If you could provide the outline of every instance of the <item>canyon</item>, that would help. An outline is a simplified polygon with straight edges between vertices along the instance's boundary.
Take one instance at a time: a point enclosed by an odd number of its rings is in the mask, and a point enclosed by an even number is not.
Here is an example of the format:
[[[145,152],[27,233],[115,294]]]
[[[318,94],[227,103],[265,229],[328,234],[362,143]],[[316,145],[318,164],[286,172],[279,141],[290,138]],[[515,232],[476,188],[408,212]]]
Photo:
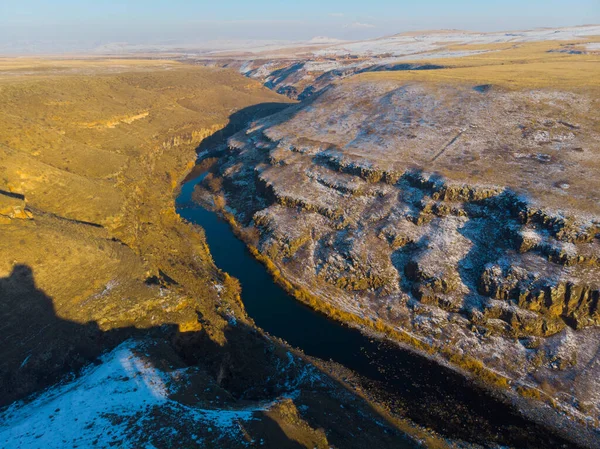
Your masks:
[[[599,447],[600,202],[599,193],[600,82],[597,46],[600,26],[508,33],[418,32],[362,42],[319,41],[293,46],[115,58],[7,59],[0,61],[0,312],[7,344],[0,353],[2,388],[0,439],[8,447],[62,447],[66,444],[170,447],[173,440],[187,447],[491,447]],[[241,283],[229,272],[226,230],[212,235],[215,221],[206,214],[217,214],[246,247],[263,268],[237,267]],[[349,347],[332,354],[319,347],[317,330],[301,329],[295,315],[347,340]],[[499,425],[469,398],[478,396],[507,423]],[[416,398],[419,368],[429,373],[420,406]],[[276,321],[281,306],[268,298],[303,308]],[[245,268],[262,280],[268,299],[246,278]]]
[[[257,122],[232,137],[216,154],[215,165],[196,193],[196,200],[225,217],[279,281],[294,297],[331,317],[437,357],[478,380],[556,411],[595,428],[600,405],[598,396],[599,253],[600,218],[597,180],[598,100],[597,56],[559,49],[578,47],[576,43],[547,42],[518,45],[475,57],[462,57],[436,65],[407,65],[388,70],[347,71],[339,82],[319,84],[300,104]],[[267,87],[327,77],[301,76],[306,66],[295,63],[262,76]],[[567,61],[590,68],[585,75],[569,70]],[[288,94],[294,91],[284,85],[279,91]],[[251,77],[258,73],[239,70]]]

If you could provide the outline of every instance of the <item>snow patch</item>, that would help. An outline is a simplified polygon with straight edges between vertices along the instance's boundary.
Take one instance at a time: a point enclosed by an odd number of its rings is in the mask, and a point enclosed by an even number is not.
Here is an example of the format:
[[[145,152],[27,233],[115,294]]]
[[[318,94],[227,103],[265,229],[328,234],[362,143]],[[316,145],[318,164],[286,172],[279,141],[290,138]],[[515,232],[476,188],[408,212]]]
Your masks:
[[[156,368],[146,359],[136,353],[142,347],[137,343],[129,340],[101,358],[101,365],[88,367],[78,379],[63,385],[53,387],[26,403],[20,401],[13,404],[0,414],[0,446],[7,449],[18,448],[41,448],[90,447],[109,447],[116,444],[121,448],[132,447],[132,429],[138,429],[138,433],[143,434],[143,422],[149,418],[149,414],[156,406],[167,408],[169,413],[176,413],[200,428],[218,427],[221,432],[237,432],[237,421],[251,420],[256,409],[226,410],[202,409],[181,404],[168,397],[176,389],[173,380],[182,376],[182,370],[166,373]]]

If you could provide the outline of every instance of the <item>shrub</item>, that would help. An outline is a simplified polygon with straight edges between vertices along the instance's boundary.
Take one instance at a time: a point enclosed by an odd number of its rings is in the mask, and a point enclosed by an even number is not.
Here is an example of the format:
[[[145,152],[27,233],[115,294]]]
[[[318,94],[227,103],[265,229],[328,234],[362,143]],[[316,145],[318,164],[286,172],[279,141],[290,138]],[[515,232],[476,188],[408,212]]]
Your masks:
[[[518,394],[522,396],[523,397],[531,399],[540,400],[542,399],[540,391],[534,388],[525,386],[518,386],[517,389]]]

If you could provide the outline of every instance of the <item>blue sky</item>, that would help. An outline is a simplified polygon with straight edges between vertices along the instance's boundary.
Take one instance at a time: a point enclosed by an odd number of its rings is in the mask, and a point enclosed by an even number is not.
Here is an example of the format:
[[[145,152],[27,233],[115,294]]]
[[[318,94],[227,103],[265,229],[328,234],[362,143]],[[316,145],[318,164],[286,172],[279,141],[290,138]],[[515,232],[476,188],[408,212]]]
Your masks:
[[[348,39],[357,39],[380,36],[409,30],[451,28],[484,31],[509,30],[546,26],[563,26],[600,23],[600,0],[457,0],[453,1],[433,0],[416,1],[398,0],[306,0],[302,1],[180,0],[132,0],[128,1],[106,0],[0,0],[0,49],[36,42],[56,50],[75,48],[84,49],[111,42],[127,42],[136,44],[193,43],[209,40],[238,39],[271,39],[302,40],[320,36]]]

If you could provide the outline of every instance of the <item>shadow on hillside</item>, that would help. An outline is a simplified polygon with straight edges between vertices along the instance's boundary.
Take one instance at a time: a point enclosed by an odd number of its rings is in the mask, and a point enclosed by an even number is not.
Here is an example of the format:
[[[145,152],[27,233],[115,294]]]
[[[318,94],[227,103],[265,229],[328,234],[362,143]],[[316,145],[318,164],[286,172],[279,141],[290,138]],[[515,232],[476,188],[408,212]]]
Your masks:
[[[31,268],[26,265],[15,265],[10,276],[0,279],[0,326],[5,344],[0,350],[0,406],[4,406],[56,382],[61,375],[79,370],[83,366],[91,362],[95,362],[100,354],[139,332],[135,329],[123,329],[107,332],[102,332],[96,323],[80,324],[62,319],[56,315],[52,299],[41,290],[37,288]]]
[[[279,112],[293,105],[293,103],[284,103],[273,102],[269,103],[262,103],[244,108],[232,114],[229,118],[228,124],[222,129],[202,140],[196,151],[200,154],[205,151],[213,151],[218,147],[225,144],[227,139],[243,129],[251,122]]]
[[[227,147],[227,140],[235,134],[245,128],[250,124],[255,121],[269,117],[269,126],[273,126],[288,120],[294,116],[302,108],[309,106],[323,94],[330,89],[327,87],[314,94],[309,98],[300,103],[285,103],[273,102],[263,103],[246,107],[232,114],[229,118],[228,124],[222,129],[216,132],[202,141],[196,150],[200,158],[205,157],[208,155],[213,156],[221,154]],[[194,178],[198,173],[193,171],[186,177],[186,181]]]
[[[4,406],[76,373],[89,363],[97,363],[99,356],[130,338],[160,341],[166,350],[151,360],[167,370],[193,365],[206,374],[208,381],[218,386],[231,402],[271,400],[287,392],[300,366],[290,366],[287,348],[273,340],[267,341],[253,328],[240,324],[225,329],[226,344],[222,345],[215,343],[206,329],[211,325],[198,318],[203,325],[203,331],[181,333],[176,325],[165,325],[149,329],[123,328],[103,332],[95,322],[81,324],[62,319],[56,315],[52,299],[37,287],[31,267],[17,264],[10,275],[0,280],[0,326],[5,344],[0,350],[0,406]],[[400,432],[389,426],[380,426],[375,422],[382,417],[363,400],[354,395],[355,403],[360,403],[362,408],[357,410],[340,409],[340,402],[331,398],[333,387],[321,388],[313,391],[335,405],[326,413],[309,410],[311,427],[331,429],[326,420],[352,412],[357,417],[354,421],[338,424],[328,437],[334,447],[365,447],[381,438],[380,448],[390,447],[399,448],[413,447]],[[297,113],[300,107],[282,103],[271,103],[249,107],[232,115],[229,124],[222,131],[204,140],[198,148],[198,153],[209,152],[214,154],[214,145],[226,150],[226,140],[250,121],[281,111],[282,113],[268,119],[270,124],[280,123]],[[499,441],[511,443],[518,442],[523,447],[561,447],[563,440],[542,434],[544,430],[532,425],[530,437],[527,421],[515,418],[515,423],[492,426],[492,430],[502,429],[507,434],[498,436]],[[450,436],[463,435],[479,441],[491,435],[477,435],[489,431],[482,423],[463,419],[453,422],[443,416],[449,408],[441,407],[440,411],[426,416],[438,416],[449,424],[437,422],[438,426],[448,430]],[[264,427],[269,429],[274,438],[260,447],[294,448],[299,447],[274,420],[265,416]],[[399,372],[395,381],[382,385],[381,391],[385,393],[387,388],[407,389],[401,384],[407,380]],[[190,401],[203,391],[192,389],[176,400]],[[397,363],[381,365],[392,370],[406,362],[399,359]],[[327,382],[339,389],[346,388],[327,377]],[[510,416],[515,412],[503,409],[499,415]],[[421,384],[408,387],[421,394]],[[358,417],[364,410],[371,410],[371,416]],[[434,367],[424,378],[435,374],[439,371]],[[429,404],[414,405],[425,410]],[[413,406],[409,402],[398,409]],[[360,426],[363,430],[357,433],[355,426]],[[302,105],[312,102],[313,96]],[[297,389],[302,395],[304,387]]]
[[[301,360],[291,363],[287,348],[266,339],[254,329],[242,324],[227,327],[225,331],[226,343],[222,345],[215,342],[206,330],[211,325],[199,315],[199,321],[204,323],[202,331],[181,333],[176,325],[166,325],[144,330],[129,328],[102,331],[95,322],[80,324],[56,316],[52,298],[37,287],[31,267],[24,265],[15,265],[10,275],[0,279],[0,317],[4,344],[0,351],[0,406],[6,406],[16,400],[21,400],[61,381],[71,380],[87,365],[100,363],[98,357],[127,340],[153,342],[142,355],[153,365],[164,371],[175,371],[182,368],[197,367],[193,372],[204,374],[181,384],[171,398],[183,404],[206,407],[209,402],[216,408],[234,409],[242,404],[261,404],[291,393],[291,389],[305,388],[298,382],[307,366]],[[261,447],[282,449],[303,447],[265,412],[257,412],[258,422],[238,423],[248,439],[264,440]],[[365,435],[366,440],[381,432],[383,438],[392,439],[395,443],[384,447],[413,448],[401,433],[390,428],[380,430],[374,425],[374,435]],[[331,441],[337,447],[359,447],[359,443],[347,445],[353,428],[335,430],[336,435],[347,433],[340,438],[335,435]],[[177,427],[177,417],[157,409],[152,416],[160,423]],[[220,391],[213,404],[206,396],[207,386]],[[328,397],[330,391],[321,385],[322,394]],[[184,443],[188,437],[184,429],[180,436]],[[155,436],[160,444],[162,437],[159,431]],[[323,427],[318,416],[315,425]],[[365,402],[364,409],[371,408]],[[149,426],[158,425],[152,421]]]
[[[359,348],[356,342],[345,338],[343,347],[335,348],[330,352],[311,352],[308,347],[293,341],[293,332],[280,332],[266,326],[265,330],[287,340],[311,355],[325,359],[331,358],[368,379],[363,386],[401,414],[425,427],[430,427],[448,437],[481,444],[495,444],[513,447],[561,447],[567,443],[541,426],[528,421],[516,410],[485,390],[476,386],[462,375],[421,356],[386,343],[377,350],[370,350],[376,343],[362,345],[370,361],[365,365],[360,357],[342,355],[349,352],[348,348]],[[200,159],[204,156],[218,156],[227,149],[227,138],[242,129],[232,125],[208,144],[199,148]],[[426,194],[427,186],[419,184],[419,169],[415,166],[414,174],[403,176],[401,180],[414,194],[412,198],[412,211],[416,219],[422,211],[416,205]],[[273,126],[288,120],[318,97],[314,96],[299,105],[287,107],[279,113],[264,119],[260,125]],[[407,255],[399,251],[394,254],[394,264],[402,279],[406,279],[405,268],[410,259],[410,252],[419,249],[417,244],[405,248]],[[289,324],[288,328],[293,329],[298,323],[309,332],[321,332],[321,328],[300,315],[294,315],[279,321]],[[221,264],[214,253],[217,265],[242,280],[242,289],[249,305],[251,300],[241,275]],[[275,295],[264,282],[257,290],[258,294],[268,296]],[[197,171],[188,177],[189,181],[208,169],[199,163]],[[324,341],[316,343],[321,347],[327,347],[331,342]],[[280,311],[276,307],[268,312],[274,316]],[[315,158],[314,163],[322,164],[328,161]],[[230,250],[225,250],[226,258],[233,258]],[[402,285],[406,291],[410,291],[410,282]],[[252,316],[260,324],[259,316]],[[366,341],[367,337],[361,336],[360,341]],[[237,343],[230,346],[240,348]]]
[[[272,102],[270,103],[262,103],[244,108],[232,114],[229,118],[228,124],[222,129],[203,139],[200,144],[196,149],[199,160],[208,156],[212,157],[222,154],[227,148],[227,139],[245,128],[250,123],[256,120],[275,114],[293,106],[293,103],[284,103]],[[184,179],[184,183],[197,177],[205,169],[196,165],[188,175]]]

